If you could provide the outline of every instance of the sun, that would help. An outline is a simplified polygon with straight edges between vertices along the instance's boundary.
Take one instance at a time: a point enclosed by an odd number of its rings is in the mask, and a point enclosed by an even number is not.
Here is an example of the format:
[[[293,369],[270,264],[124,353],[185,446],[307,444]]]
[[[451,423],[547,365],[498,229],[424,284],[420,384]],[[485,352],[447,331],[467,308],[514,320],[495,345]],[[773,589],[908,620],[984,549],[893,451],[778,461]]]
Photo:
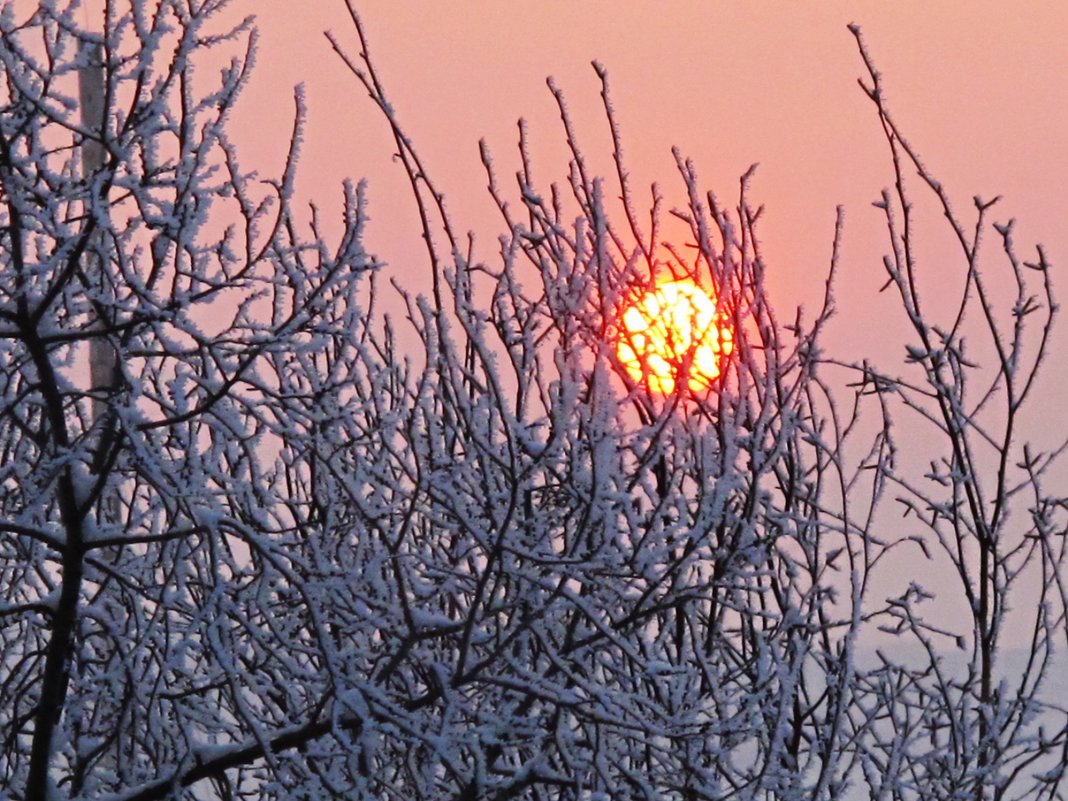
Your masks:
[[[666,395],[673,393],[680,378],[685,375],[689,389],[698,392],[707,390],[720,375],[723,357],[729,355],[733,347],[733,336],[714,300],[692,280],[678,280],[660,284],[640,297],[624,311],[617,351],[618,358],[634,381],[647,384],[651,391]]]

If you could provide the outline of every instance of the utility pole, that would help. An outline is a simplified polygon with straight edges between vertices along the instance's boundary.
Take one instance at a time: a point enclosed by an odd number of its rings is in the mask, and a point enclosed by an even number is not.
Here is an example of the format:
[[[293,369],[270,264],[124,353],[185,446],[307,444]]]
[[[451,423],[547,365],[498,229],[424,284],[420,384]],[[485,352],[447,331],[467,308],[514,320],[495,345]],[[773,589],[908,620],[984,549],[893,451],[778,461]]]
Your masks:
[[[83,41],[81,45],[83,66],[79,71],[79,88],[82,126],[93,135],[84,139],[81,146],[83,178],[87,181],[103,166],[106,155],[103,139],[106,128],[104,52],[102,44]],[[106,394],[116,383],[116,353],[105,335],[90,338],[89,352],[90,370],[90,389],[93,394],[92,405],[93,421],[98,420],[106,409]],[[103,232],[98,226],[92,234],[85,256],[85,271],[88,280],[102,301],[110,296],[102,254]],[[113,321],[98,317],[92,328],[106,330]],[[95,211],[92,187],[85,206],[87,216]]]
[[[78,629],[86,560],[85,513],[77,508],[76,490],[69,465],[58,473],[56,493],[66,536],[63,550],[58,598],[49,617],[51,632],[44,654],[44,664],[40,685],[40,697],[33,713],[34,727],[25,791],[22,797],[26,801],[44,801],[57,796],[53,789],[52,765],[62,747],[54,740],[67,703],[71,676],[80,643]],[[82,43],[79,52],[84,66],[78,71],[82,125],[88,134],[82,143],[82,170],[87,186],[83,209],[90,238],[85,249],[85,290],[96,299],[97,311],[90,323],[90,371],[93,423],[101,422],[106,412],[108,389],[114,385],[117,371],[116,354],[107,338],[111,305],[102,256],[104,241],[102,225],[94,225],[93,215],[103,198],[97,198],[91,183],[106,159],[103,137],[105,130],[105,76],[102,45]],[[99,506],[100,517],[116,519],[113,495]]]

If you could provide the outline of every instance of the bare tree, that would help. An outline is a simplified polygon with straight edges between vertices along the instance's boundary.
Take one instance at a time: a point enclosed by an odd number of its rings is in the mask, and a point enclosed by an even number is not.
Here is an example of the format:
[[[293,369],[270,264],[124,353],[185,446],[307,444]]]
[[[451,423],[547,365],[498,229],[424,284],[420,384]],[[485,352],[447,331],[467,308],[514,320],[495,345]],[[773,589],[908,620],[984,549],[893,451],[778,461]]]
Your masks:
[[[863,383],[907,420],[911,452],[884,467],[885,476],[928,558],[940,563],[952,580],[935,595],[917,584],[890,606],[885,626],[920,647],[918,661],[879,656],[880,666],[862,676],[853,718],[867,784],[874,798],[1062,799],[1068,751],[1068,713],[1054,681],[1066,668],[1053,659],[1068,641],[1064,584],[1066,495],[1047,490],[1052,466],[1065,449],[1062,432],[1044,432],[1050,441],[1034,445],[1017,440],[1048,347],[1057,309],[1046,255],[1039,245],[1033,261],[1022,261],[1013,243],[1013,223],[989,223],[992,202],[975,197],[976,220],[969,225],[951,208],[948,193],[921,160],[887,109],[882,81],[857,28],[852,27],[870,80],[860,84],[875,105],[893,158],[894,184],[876,204],[885,214],[892,253],[883,260],[890,286],[899,295],[909,334],[904,372],[887,374],[864,365]],[[907,185],[915,172],[921,190],[932,192],[959,247],[962,291],[950,304],[923,296],[914,207]],[[930,622],[941,606],[962,598],[970,617],[960,630],[948,631]],[[1028,634],[1021,655],[1014,659],[1005,645],[1009,625]],[[1000,242],[1000,254],[987,255],[984,238],[994,233]],[[949,658],[954,644],[967,655],[963,662]]]
[[[363,319],[356,296],[372,265],[358,244],[362,215],[360,190],[345,189],[345,231],[337,248],[328,251],[313,218],[310,238],[299,234],[290,206],[303,109],[299,92],[293,143],[282,179],[262,182],[242,170],[224,123],[245,81],[253,43],[249,21],[234,30],[212,30],[209,20],[223,3],[108,3],[103,37],[79,32],[77,5],[44,4],[24,20],[5,8],[0,31],[4,87],[0,129],[2,382],[3,592],[0,779],[7,792],[28,799],[124,792],[134,797],[161,797],[177,786],[210,777],[227,796],[225,766],[246,764],[290,739],[329,728],[327,674],[306,663],[299,637],[289,638],[296,597],[312,590],[283,580],[291,558],[277,555],[288,537],[304,536],[314,511],[309,450],[317,440],[296,437],[296,427],[313,434],[330,420],[329,397],[348,377],[318,367],[325,354],[359,345]],[[95,50],[103,55],[103,126],[82,124],[77,104],[78,78]],[[246,50],[207,88],[192,76],[205,51],[243,42]],[[84,357],[100,343],[119,357],[117,380],[101,387],[87,381]],[[294,444],[276,465],[269,447],[292,434]],[[82,172],[79,151],[98,150]],[[319,680],[301,682],[296,667]]]
[[[662,190],[653,186],[649,218],[638,213],[605,71],[597,64],[616,171],[610,182],[590,174],[562,94],[551,82],[572,156],[563,184],[535,185],[522,123],[515,189],[501,183],[483,147],[490,190],[504,221],[497,255],[476,259],[388,102],[351,5],[358,50],[330,41],[389,125],[418,206],[432,283],[429,297],[380,285],[374,259],[362,250],[363,189],[345,185],[344,230],[335,246],[321,236],[317,207],[303,228],[291,204],[304,107],[298,90],[292,145],[280,180],[245,173],[225,127],[255,47],[251,24],[218,31],[210,20],[226,2],[109,3],[104,35],[81,32],[72,9],[47,3],[25,20],[0,15],[4,92],[0,120],[0,505],[0,787],[13,798],[555,798],[755,799],[1060,797],[1065,718],[1044,697],[1056,637],[1065,637],[1061,502],[1041,490],[1053,454],[1019,451],[1012,437],[1047,341],[1053,308],[1044,257],[1029,271],[1003,243],[1020,288],[1006,332],[979,272],[978,239],[954,221],[968,269],[959,318],[977,304],[998,357],[991,372],[964,358],[965,322],[936,327],[920,304],[904,174],[909,163],[945,199],[888,116],[874,67],[868,88],[892,148],[897,187],[883,198],[894,253],[886,264],[914,335],[905,376],[828,358],[819,340],[834,310],[832,285],[843,221],[835,219],[826,298],[812,321],[779,322],[768,296],[746,174],[733,212],[701,189],[693,164],[676,154],[691,244],[661,241]],[[718,327],[732,335],[714,381],[692,384],[694,348],[675,355],[672,393],[655,392],[620,359],[621,315],[642,291],[670,275],[715,291]],[[973,656],[962,674],[943,658],[948,637],[921,616],[922,588],[883,602],[872,597],[871,580],[891,547],[943,548],[973,606],[975,626],[960,635]],[[999,642],[1014,585],[1031,573],[1042,578],[1033,661],[1015,685],[999,684]],[[943,451],[926,477],[909,474],[893,439],[900,414],[919,414]],[[88,42],[103,50],[105,125],[81,124],[75,94]],[[884,625],[922,645],[924,663],[864,659],[864,629]],[[911,535],[889,537],[881,500],[890,491],[921,521]],[[193,69],[211,48],[244,49],[209,87]],[[84,364],[90,345],[118,357],[115,382],[90,382]],[[408,312],[397,321],[374,310],[381,292],[398,292]],[[99,167],[78,169],[88,142],[103,149]],[[1043,318],[1029,346],[1023,322]],[[963,389],[991,376],[976,399]]]

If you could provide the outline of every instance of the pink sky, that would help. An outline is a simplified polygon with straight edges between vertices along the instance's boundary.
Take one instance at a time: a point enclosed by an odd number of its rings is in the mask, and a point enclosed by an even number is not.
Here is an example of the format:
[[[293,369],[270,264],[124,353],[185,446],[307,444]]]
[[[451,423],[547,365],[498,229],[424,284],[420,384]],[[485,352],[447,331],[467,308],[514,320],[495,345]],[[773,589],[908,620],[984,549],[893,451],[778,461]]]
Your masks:
[[[879,261],[886,251],[884,223],[871,203],[893,178],[874,110],[855,83],[864,69],[846,24],[857,21],[883,74],[892,111],[967,219],[973,196],[1004,195],[995,219],[1018,218],[1016,241],[1022,258],[1032,258],[1034,242],[1043,242],[1059,276],[1068,274],[1068,8],[1053,0],[1007,6],[998,0],[748,3],[702,0],[647,2],[552,0],[537,2],[355,0],[371,40],[371,50],[396,111],[446,197],[457,228],[478,232],[481,259],[492,260],[498,225],[479,160],[478,138],[487,138],[503,180],[515,171],[516,118],[528,118],[538,180],[563,180],[567,159],[556,109],[544,79],[551,74],[566,93],[591,164],[608,173],[610,146],[591,60],[598,59],[608,68],[635,189],[659,181],[669,208],[684,201],[669,148],[676,144],[695,162],[704,185],[732,205],[741,172],[760,162],[750,200],[766,205],[761,234],[774,300],[785,318],[797,303],[814,304],[821,295],[837,203],[846,209],[840,294],[842,313],[830,340],[851,356],[899,357],[902,344],[885,333],[902,320],[890,294],[874,295],[885,278]],[[368,178],[373,218],[366,242],[404,280],[425,273],[414,210],[386,125],[329,47],[324,29],[356,45],[343,0],[234,0],[227,16],[257,15],[261,36],[257,69],[234,122],[245,162],[271,174],[279,172],[292,120],[292,86],[305,82],[310,114],[298,190],[330,214],[338,210],[342,178]],[[961,274],[933,204],[918,194],[929,228],[920,231],[930,248],[926,274],[933,293],[950,293]],[[1053,362],[1046,382],[1057,405],[1068,370]],[[97,19],[104,0],[87,0],[87,21]],[[35,0],[15,0],[16,8],[31,10]]]
[[[1057,1],[1007,5],[993,0],[946,2],[629,2],[400,2],[357,2],[370,39],[371,51],[395,109],[446,199],[458,229],[478,232],[478,258],[492,262],[498,223],[479,160],[478,139],[488,140],[502,180],[515,172],[516,118],[529,121],[537,180],[562,181],[567,161],[558,115],[544,78],[551,73],[566,94],[589,160],[606,173],[611,147],[591,58],[607,66],[635,190],[659,181],[668,207],[685,203],[671,154],[673,144],[694,160],[704,185],[733,206],[741,172],[760,162],[750,200],[766,205],[761,234],[773,299],[783,318],[793,318],[793,306],[818,302],[829,259],[836,204],[845,206],[846,220],[838,294],[841,311],[826,344],[831,352],[852,358],[874,356],[893,372],[904,356],[905,320],[891,293],[877,294],[884,281],[885,223],[871,203],[893,179],[888,152],[873,108],[855,82],[865,70],[846,24],[857,21],[884,76],[890,107],[905,132],[970,222],[972,196],[1004,196],[993,218],[1018,220],[1016,240],[1021,258],[1034,258],[1033,243],[1044,243],[1063,297],[1068,297],[1068,8]],[[324,28],[357,49],[343,0],[234,0],[232,15],[257,14],[261,34],[259,64],[235,120],[235,137],[244,148],[244,162],[272,175],[280,170],[291,127],[293,84],[305,82],[310,114],[297,192],[319,204],[328,218],[340,214],[340,182],[344,177],[368,178],[372,220],[366,245],[390,264],[388,275],[416,288],[427,278],[414,207],[384,120],[327,45]],[[931,199],[918,192],[924,283],[932,303],[953,296],[964,269]],[[1052,432],[1064,438],[1067,330],[1062,326],[1024,434],[1049,448]],[[992,257],[986,269],[993,284],[1004,263]]]
[[[1034,258],[1033,243],[1044,242],[1063,296],[1068,295],[1068,9],[1058,2],[1033,3],[1010,14],[1002,2],[811,2],[807,3],[663,2],[358,2],[378,68],[396,110],[446,198],[458,228],[477,230],[481,259],[492,260],[498,220],[485,190],[476,142],[487,139],[502,180],[515,171],[516,118],[530,123],[536,177],[543,182],[563,180],[567,161],[558,115],[544,78],[551,74],[566,93],[590,162],[607,173],[611,148],[591,58],[607,66],[635,190],[659,181],[668,207],[685,202],[669,148],[676,144],[695,161],[704,184],[733,206],[741,172],[760,161],[751,200],[766,204],[762,238],[773,298],[783,318],[792,318],[794,305],[817,303],[828,263],[836,204],[843,204],[847,215],[838,294],[841,311],[826,344],[831,352],[853,358],[876,356],[888,370],[898,371],[907,337],[902,313],[891,292],[877,294],[884,281],[885,223],[871,203],[892,180],[889,157],[873,107],[855,83],[864,68],[846,24],[858,22],[885,79],[889,102],[900,124],[970,222],[973,196],[1004,195],[994,219],[1018,218],[1016,241],[1022,258]],[[257,156],[281,157],[288,132],[290,86],[304,80],[311,112],[300,190],[330,208],[342,176],[368,177],[372,215],[368,246],[389,262],[391,273],[411,287],[426,279],[425,260],[416,234],[414,209],[383,120],[329,50],[321,31],[329,27],[343,41],[356,42],[341,0],[241,2],[237,6],[258,13],[263,36],[259,68],[241,118]],[[924,278],[931,304],[958,292],[964,269],[931,198],[917,193]],[[1061,330],[1024,435],[1049,448],[1051,431],[1064,438],[1063,392],[1068,376],[1063,358],[1068,338]],[[918,552],[902,550],[881,580],[878,595],[899,593],[913,577],[937,586],[944,566],[917,564]],[[1003,269],[991,231],[990,281]],[[894,513],[886,533],[900,529]]]
[[[855,83],[863,68],[846,23],[859,22],[886,81],[891,106],[904,129],[966,215],[973,195],[1004,195],[997,218],[1017,217],[1019,250],[1029,259],[1031,242],[1042,241],[1061,275],[1068,260],[1068,52],[1068,10],[1058,2],[1028,3],[1026,12],[1008,13],[1000,2],[805,3],[649,2],[357,2],[371,40],[371,51],[403,124],[447,197],[458,227],[479,233],[482,258],[491,258],[497,220],[485,191],[476,142],[486,137],[503,178],[514,171],[517,117],[529,120],[540,180],[562,180],[567,161],[555,107],[544,81],[551,73],[566,93],[590,159],[607,171],[610,148],[591,58],[608,67],[635,188],[659,181],[670,205],[684,200],[669,149],[675,143],[694,160],[704,183],[726,202],[735,199],[738,177],[753,161],[760,164],[752,199],[767,205],[762,234],[777,304],[785,310],[797,302],[813,303],[828,260],[835,204],[844,204],[847,216],[841,297],[890,306],[890,297],[870,295],[883,281],[884,228],[871,202],[892,177],[874,110]],[[257,14],[262,35],[258,68],[239,120],[249,128],[248,145],[266,169],[281,154],[289,129],[291,85],[304,81],[311,112],[300,190],[329,208],[342,176],[369,178],[373,219],[368,243],[402,275],[421,269],[420,252],[410,233],[415,216],[383,122],[333,54],[321,32],[329,27],[343,41],[354,41],[342,0],[236,0],[235,11]],[[844,340],[855,343],[858,323],[843,312]],[[931,259],[946,262],[949,252],[936,251]]]

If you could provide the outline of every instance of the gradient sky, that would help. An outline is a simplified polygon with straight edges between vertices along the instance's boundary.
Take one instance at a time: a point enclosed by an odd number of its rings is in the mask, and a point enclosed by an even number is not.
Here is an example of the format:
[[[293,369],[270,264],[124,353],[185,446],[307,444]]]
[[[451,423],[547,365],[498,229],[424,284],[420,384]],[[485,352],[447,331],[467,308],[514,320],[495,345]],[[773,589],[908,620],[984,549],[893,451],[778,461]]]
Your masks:
[[[482,258],[491,258],[497,220],[485,189],[476,142],[486,137],[503,178],[515,171],[516,120],[523,115],[530,123],[536,174],[542,181],[562,180],[567,166],[558,117],[544,78],[551,73],[566,93],[590,160],[607,172],[610,148],[591,58],[608,67],[635,189],[660,181],[669,206],[684,199],[669,150],[674,143],[694,160],[705,185],[727,202],[736,197],[738,177],[752,162],[760,163],[751,198],[767,206],[761,233],[777,306],[816,302],[828,260],[835,205],[844,204],[847,217],[839,297],[893,310],[891,297],[871,295],[885,281],[880,264],[885,237],[879,214],[870,204],[891,180],[889,160],[873,108],[855,83],[864,69],[846,24],[858,22],[885,78],[891,110],[966,216],[973,196],[1003,195],[996,219],[1018,218],[1017,241],[1025,258],[1040,240],[1063,275],[1068,256],[1068,7],[1058,2],[1017,4],[1011,14],[1001,2],[813,2],[809,3],[647,2],[373,2],[356,3],[370,37],[371,52],[401,120],[447,198],[458,228],[478,232]],[[236,0],[234,11],[257,14],[262,35],[258,68],[239,115],[255,161],[267,169],[283,154],[291,113],[291,86],[303,80],[311,111],[299,191],[328,207],[343,176],[369,178],[373,220],[367,241],[400,275],[423,269],[410,233],[415,215],[383,121],[331,51],[321,32],[329,28],[343,41],[355,41],[342,0]],[[951,260],[931,205],[932,272]],[[855,344],[870,316],[850,322],[843,310],[843,344]]]
[[[1032,260],[1034,242],[1044,243],[1063,297],[1068,296],[1068,31],[1068,6],[1061,2],[841,2],[643,2],[552,0],[529,2],[371,0],[356,3],[370,38],[371,53],[396,111],[446,199],[457,228],[478,233],[477,257],[492,261],[499,220],[485,189],[477,141],[486,138],[502,180],[516,170],[516,120],[522,115],[530,124],[535,176],[543,184],[565,178],[567,157],[555,104],[544,82],[550,73],[565,92],[589,161],[606,174],[611,147],[591,59],[608,67],[627,160],[639,199],[652,180],[659,181],[668,207],[684,204],[684,190],[670,154],[674,144],[694,160],[704,186],[733,206],[741,173],[759,161],[750,200],[767,206],[760,231],[773,299],[783,318],[792,318],[795,304],[814,305],[822,295],[837,203],[845,206],[846,220],[838,293],[840,312],[826,343],[828,350],[852,358],[874,356],[890,369],[904,356],[905,320],[891,293],[876,292],[884,282],[885,223],[871,203],[892,180],[890,158],[873,108],[855,82],[865,72],[847,23],[858,22],[885,81],[889,105],[899,124],[951,195],[962,218],[972,221],[972,196],[1003,196],[993,219],[1018,219],[1016,240],[1021,257]],[[235,0],[231,15],[256,14],[261,34],[258,67],[234,120],[244,162],[272,175],[280,170],[292,124],[292,86],[304,82],[310,111],[297,193],[316,200],[329,218],[340,214],[340,180],[367,177],[372,217],[366,245],[389,264],[389,274],[416,288],[428,277],[413,204],[385,123],[322,36],[326,28],[357,49],[343,0]],[[933,199],[918,192],[923,284],[933,303],[957,291],[965,273]],[[1051,427],[1064,437],[1063,391],[1068,384],[1067,335],[1059,332],[1026,434],[1048,446]],[[991,257],[986,268],[995,284],[1003,263]]]
[[[885,80],[889,104],[903,130],[950,193],[961,216],[969,220],[972,196],[1004,196],[993,218],[1018,220],[1016,239],[1022,258],[1033,258],[1033,242],[1043,242],[1059,276],[1068,276],[1068,5],[1059,0],[1006,4],[997,0],[784,2],[553,0],[526,3],[483,0],[355,0],[370,38],[371,52],[398,115],[448,202],[457,229],[477,231],[480,258],[492,260],[498,223],[479,160],[478,139],[486,138],[503,180],[516,169],[516,120],[523,115],[530,123],[536,177],[543,183],[565,178],[567,160],[558,115],[544,78],[551,73],[566,94],[590,163],[607,174],[611,149],[591,59],[607,66],[635,190],[659,181],[669,208],[685,198],[669,149],[675,144],[696,163],[703,185],[733,206],[740,174],[759,161],[750,200],[767,206],[760,234],[775,303],[786,318],[796,304],[814,305],[822,290],[837,203],[847,212],[839,295],[842,312],[830,339],[851,355],[900,356],[902,344],[887,333],[902,320],[890,294],[874,295],[885,279],[880,261],[886,251],[884,223],[871,203],[892,180],[889,158],[873,108],[855,82],[864,70],[847,23],[858,22]],[[342,178],[368,178],[373,219],[366,242],[401,279],[425,274],[414,208],[385,123],[322,36],[327,28],[357,48],[343,0],[234,0],[227,17],[257,16],[260,34],[258,66],[233,122],[245,163],[272,175],[279,173],[292,124],[292,86],[304,82],[310,114],[297,191],[337,216]],[[915,196],[926,222],[920,231],[930,264],[921,267],[934,295],[949,295],[963,274],[930,197]],[[1064,387],[1068,369],[1054,360],[1046,384]],[[103,0],[86,0],[86,22],[99,19]],[[15,0],[16,9],[32,10],[36,0]],[[1057,351],[1064,353],[1068,338],[1059,336]]]
[[[960,215],[971,222],[972,196],[1004,196],[993,218],[1018,220],[1016,240],[1022,258],[1033,259],[1035,241],[1043,242],[1062,287],[1068,287],[1068,16],[1064,3],[942,2],[563,2],[375,2],[357,2],[377,65],[397,113],[446,197],[458,228],[477,231],[481,258],[492,259],[498,221],[486,191],[476,142],[487,139],[502,180],[515,173],[516,118],[528,119],[538,181],[563,181],[567,162],[558,114],[544,80],[550,73],[565,92],[589,161],[608,175],[611,148],[591,59],[607,66],[635,191],[659,181],[668,207],[685,201],[669,148],[676,144],[695,161],[704,185],[733,206],[741,173],[759,161],[751,199],[767,205],[761,233],[771,290],[781,318],[792,318],[795,304],[813,305],[821,298],[837,203],[845,206],[846,220],[838,295],[841,311],[825,344],[830,352],[852,358],[872,356],[897,372],[906,339],[903,314],[884,284],[885,223],[871,203],[892,180],[890,160],[873,107],[855,83],[864,68],[846,24],[858,22],[885,81],[890,107],[904,131],[949,192]],[[367,242],[409,286],[425,277],[425,262],[414,230],[415,212],[383,120],[330,52],[321,31],[328,27],[343,41],[355,41],[341,0],[242,2],[261,18],[261,67],[244,102],[255,147],[281,154],[287,132],[289,86],[304,80],[311,112],[300,191],[329,202],[342,175],[369,178],[372,220]],[[959,292],[964,268],[933,198],[917,193],[923,284],[932,305]],[[1061,330],[1024,435],[1050,447],[1050,432],[1066,434],[1063,392],[1068,383],[1068,336]],[[876,596],[898,594],[914,578],[935,589],[943,584],[947,565],[917,561],[918,551],[901,549],[880,575]],[[986,269],[994,286],[1005,276],[992,231]],[[934,618],[954,625],[954,597],[944,597]],[[887,537],[910,526],[889,511]]]

